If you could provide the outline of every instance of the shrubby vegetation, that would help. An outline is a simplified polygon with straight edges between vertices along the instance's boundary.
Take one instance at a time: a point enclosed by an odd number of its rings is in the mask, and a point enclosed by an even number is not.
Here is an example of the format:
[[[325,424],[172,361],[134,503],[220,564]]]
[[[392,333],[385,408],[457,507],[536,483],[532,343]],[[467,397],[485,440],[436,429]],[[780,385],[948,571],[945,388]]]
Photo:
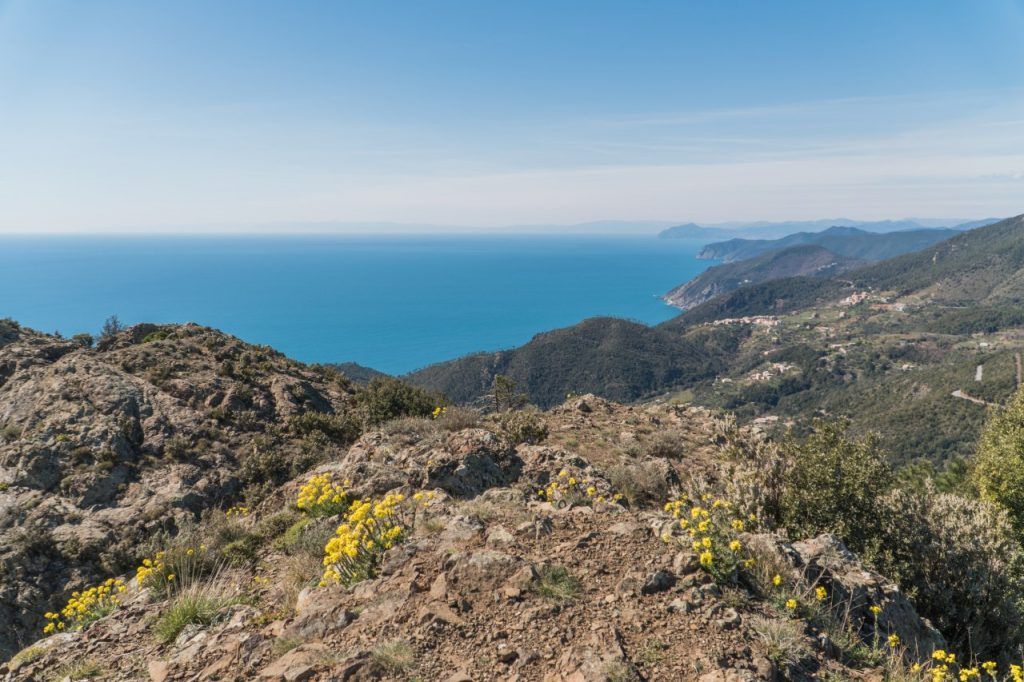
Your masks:
[[[872,439],[848,440],[843,435],[842,425],[835,423],[819,423],[814,433],[804,440],[791,439],[784,447],[789,461],[783,480],[780,521],[795,537],[809,537],[825,532],[835,533],[855,552],[869,555],[876,550],[884,531],[878,500],[889,488],[892,478],[891,471]]]
[[[1024,531],[1024,391],[1019,391],[1008,406],[994,415],[988,422],[983,431],[975,458],[972,480],[983,498],[996,503],[1005,508],[1017,533]]]
[[[930,619],[944,634],[949,644],[958,651],[972,651],[978,656],[997,657],[1024,644],[1024,615],[1021,611],[1021,600],[1024,596],[1024,553],[1004,511],[986,502],[927,489],[922,491],[896,490],[881,499],[879,513],[883,523],[882,541],[871,559],[881,573],[899,582],[913,600],[919,612]]]
[[[430,417],[442,400],[438,395],[391,377],[376,377],[356,393],[356,400],[361,417],[366,427],[374,427],[400,417]]]
[[[840,424],[819,422],[806,439],[788,438],[778,450],[758,451],[760,474],[747,482],[770,524],[776,524],[793,537],[809,537],[825,532],[834,533],[878,571],[897,582],[914,601],[919,612],[939,628],[955,650],[969,652],[976,656],[1004,659],[1024,644],[1024,560],[1019,531],[1014,528],[1013,505],[1024,496],[1024,480],[1018,476],[1020,442],[1013,437],[1024,424],[1024,401],[1018,398],[1012,407],[994,418],[986,429],[973,478],[991,501],[970,497],[970,486],[956,486],[958,494],[938,491],[924,468],[898,477],[893,474],[873,438],[849,439]]]
[[[544,441],[548,436],[549,430],[540,414],[534,410],[511,410],[498,415],[498,435],[511,447],[521,444],[538,444]]]

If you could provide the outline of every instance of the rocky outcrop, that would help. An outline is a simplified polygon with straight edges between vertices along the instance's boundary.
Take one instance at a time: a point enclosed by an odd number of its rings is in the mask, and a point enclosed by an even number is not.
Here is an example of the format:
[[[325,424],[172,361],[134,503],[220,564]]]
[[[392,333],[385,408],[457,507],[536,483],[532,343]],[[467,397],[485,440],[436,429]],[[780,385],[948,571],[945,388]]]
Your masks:
[[[127,330],[94,351],[76,343],[22,329],[0,349],[0,566],[3,574],[0,589],[0,655],[13,653],[41,627],[43,612],[53,609],[67,592],[96,578],[124,570],[151,540],[208,510],[228,504],[261,475],[259,466],[246,470],[245,459],[256,451],[288,460],[303,450],[303,439],[288,429],[289,416],[308,411],[345,413],[352,396],[346,381],[287,360],[275,352],[247,345],[229,336],[194,325],[160,327],[145,325]],[[330,443],[321,455],[330,456]]]
[[[869,642],[880,633],[897,635],[909,658],[918,661],[926,661],[935,649],[945,649],[945,641],[941,633],[927,620],[919,616],[911,602],[892,581],[868,568],[833,535],[825,534],[815,538],[789,543],[776,536],[760,535],[751,537],[748,542],[765,556],[774,557],[776,566],[789,566],[789,580],[801,579],[812,585],[824,587],[833,602],[842,605],[845,616],[852,622],[861,624],[861,636]],[[877,614],[873,612],[872,607],[879,609]]]

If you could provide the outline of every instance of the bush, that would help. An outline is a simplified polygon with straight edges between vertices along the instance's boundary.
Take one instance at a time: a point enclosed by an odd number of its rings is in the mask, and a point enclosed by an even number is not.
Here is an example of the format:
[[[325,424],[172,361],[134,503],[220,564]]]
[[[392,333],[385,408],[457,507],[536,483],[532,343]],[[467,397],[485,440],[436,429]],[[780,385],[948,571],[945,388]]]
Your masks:
[[[630,463],[613,465],[604,473],[612,488],[622,494],[626,499],[631,507],[641,507],[655,504],[660,505],[669,495],[669,486],[662,469],[652,462]]]
[[[887,577],[897,580],[913,600],[918,611],[940,629],[953,649],[991,658],[1017,650],[1024,642],[1024,624],[1020,606],[1024,597],[1024,557],[1006,513],[993,504],[927,489],[923,491],[895,491],[882,499],[881,510],[886,529],[885,541],[872,563]]]
[[[94,338],[91,334],[85,333],[80,333],[72,336],[71,340],[85,348],[91,348],[94,344]]]
[[[458,431],[471,428],[475,428],[480,425],[481,417],[480,412],[474,409],[470,408],[454,406],[448,406],[436,420],[436,422],[440,428],[446,431]]]
[[[418,417],[401,417],[387,422],[380,427],[382,432],[390,436],[401,436],[412,441],[419,441],[424,439],[437,433],[438,428],[436,423],[428,418]]]
[[[840,424],[816,422],[813,434],[801,441],[790,438],[782,447],[788,466],[783,474],[781,500],[781,521],[793,537],[811,537],[826,532],[834,533],[853,551],[870,557],[883,533],[878,506],[879,497],[890,489],[892,473],[872,438],[853,441],[845,438]]]
[[[660,431],[653,435],[644,445],[644,452],[647,456],[668,459],[681,459],[685,453],[685,443],[680,433],[676,431]]]
[[[391,377],[376,377],[356,394],[356,399],[364,424],[369,427],[374,427],[391,420],[401,417],[430,417],[435,408],[441,401],[440,397]]]
[[[333,443],[340,445],[346,445],[357,439],[360,434],[360,425],[355,417],[351,415],[342,415],[311,411],[290,417],[288,424],[290,430],[303,437],[308,437],[319,433]]]
[[[984,426],[975,458],[972,479],[982,498],[998,504],[1007,510],[1010,520],[1018,533],[1024,531],[1024,391],[1018,391],[1008,406],[993,415]]]
[[[548,437],[549,431],[547,426],[543,421],[539,413],[533,410],[515,410],[505,412],[500,415],[498,421],[498,435],[509,445],[513,447],[520,444],[538,444],[542,442]]]

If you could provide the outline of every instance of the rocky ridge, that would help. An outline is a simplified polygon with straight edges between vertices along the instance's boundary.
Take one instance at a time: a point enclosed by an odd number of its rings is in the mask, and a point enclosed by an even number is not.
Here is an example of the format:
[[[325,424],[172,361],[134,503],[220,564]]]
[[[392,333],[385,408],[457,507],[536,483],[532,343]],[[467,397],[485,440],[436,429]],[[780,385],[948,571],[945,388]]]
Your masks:
[[[222,454],[195,453],[191,466],[207,461],[209,485],[200,492],[170,464],[135,466],[133,483],[150,494],[122,494],[78,511],[77,528],[110,529],[100,512],[121,509],[120,522],[139,539],[158,530],[162,519],[214,508],[208,537],[257,538],[247,552],[232,554],[202,589],[230,595],[205,622],[186,625],[167,642],[153,635],[171,600],[123,575],[129,586],[120,607],[80,630],[52,635],[22,650],[0,669],[4,679],[298,680],[375,679],[471,680],[699,680],[814,679],[830,674],[859,677],[882,674],[850,667],[851,642],[808,618],[798,618],[750,584],[719,584],[701,567],[677,521],[660,506],[675,490],[730,484],[723,433],[730,428],[705,410],[665,405],[622,406],[584,395],[542,415],[551,434],[543,444],[512,444],[490,420],[447,428],[428,420],[402,420],[361,436],[351,447],[334,446],[317,467],[267,491],[261,503],[239,515],[222,512],[240,478],[235,448],[252,447],[250,432],[231,428]],[[830,535],[795,543],[765,531],[742,535],[766,567],[784,576],[787,584],[826,589],[860,643],[881,632],[897,634],[913,658],[942,645],[942,639],[892,583],[866,568]],[[417,514],[410,538],[385,554],[377,576],[351,586],[317,586],[323,548],[339,519],[305,517],[294,508],[299,488],[315,474],[346,481],[354,497],[429,490],[434,496]],[[208,425],[182,397],[173,402],[123,367],[149,350],[130,336],[99,352],[75,350],[22,368],[0,390],[0,398],[18,386],[40,385],[62,360],[110,368],[115,357],[123,373],[106,370],[136,389],[145,444],[158,442],[150,411],[186,429],[190,417],[200,429]],[[348,406],[344,383],[324,383],[313,370],[281,360],[259,380],[264,399],[244,403],[262,408],[269,424],[284,425],[304,408],[294,398],[278,403],[274,396],[317,395],[338,415]],[[552,503],[536,492],[565,475],[584,481],[607,501]],[[235,342],[208,330],[185,326],[164,342],[189,346],[186,358],[208,358],[200,338],[215,347]],[[233,388],[210,371],[177,390],[205,409],[217,386],[225,401]],[[55,443],[35,418],[7,403],[0,415],[28,431],[29,443]],[[84,570],[77,581],[34,586],[45,605],[84,580]],[[154,498],[160,500],[157,526],[147,526],[136,515]],[[30,336],[15,343],[39,350],[62,342]],[[90,579],[117,574],[112,565],[96,563]],[[281,436],[278,444],[298,455],[304,443]],[[60,414],[39,398],[31,414]],[[187,532],[157,534],[163,543],[180,542]],[[22,491],[32,479],[20,478],[4,492]],[[51,489],[63,508],[82,499],[57,494]],[[124,415],[125,409],[103,409],[103,419]],[[275,380],[302,388],[274,392]],[[21,582],[28,585],[35,574],[27,567]],[[158,478],[169,492],[156,496]],[[39,527],[43,517],[27,515]]]

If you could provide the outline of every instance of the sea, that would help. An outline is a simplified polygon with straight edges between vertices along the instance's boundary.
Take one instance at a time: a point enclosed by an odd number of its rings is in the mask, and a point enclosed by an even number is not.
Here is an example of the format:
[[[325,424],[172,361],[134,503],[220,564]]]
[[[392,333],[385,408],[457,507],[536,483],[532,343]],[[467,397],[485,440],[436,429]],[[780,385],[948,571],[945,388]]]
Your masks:
[[[249,342],[269,345],[300,361],[328,363],[353,361],[395,375],[473,352],[504,349],[525,343],[537,333],[573,324],[592,316],[617,316],[655,325],[679,314],[658,297],[711,265],[696,258],[700,243],[647,236],[531,235],[321,236],[50,236],[0,236],[0,315],[41,331],[62,333],[97,332],[106,318],[116,314],[123,323],[191,321],[221,329]]]

